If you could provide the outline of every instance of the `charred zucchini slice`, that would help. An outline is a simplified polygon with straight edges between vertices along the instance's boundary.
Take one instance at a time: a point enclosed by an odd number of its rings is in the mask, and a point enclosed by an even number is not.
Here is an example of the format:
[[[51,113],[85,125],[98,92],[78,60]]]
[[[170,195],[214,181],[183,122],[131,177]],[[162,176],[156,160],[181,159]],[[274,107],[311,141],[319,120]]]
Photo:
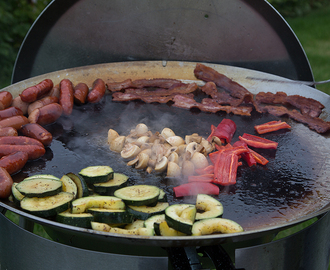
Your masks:
[[[160,194],[158,198],[158,202],[167,202],[168,200],[167,201],[167,196],[164,190],[160,189]]]
[[[24,197],[21,202],[21,208],[28,212],[37,216],[44,217],[49,217],[54,216],[58,213],[63,212],[70,208],[71,201],[73,200],[73,193],[61,192],[53,196],[44,197],[40,198],[36,197]]]
[[[149,218],[154,215],[157,215],[164,214],[165,210],[169,205],[167,202],[160,202],[155,205],[157,206],[134,206],[130,205],[127,207],[127,211],[134,216],[135,219],[147,220]]]
[[[37,178],[47,178],[57,180],[59,181],[61,179],[53,175],[49,174],[36,174],[38,175],[33,175],[26,178],[23,180],[29,180]]]
[[[79,173],[84,179],[87,184],[91,184],[98,183],[106,182],[113,178],[113,176],[114,172],[112,168],[108,166],[90,166],[81,170]]]
[[[68,176],[67,175],[63,175],[60,180],[61,181],[63,185],[62,186],[62,191],[65,192],[72,193],[74,196],[74,200],[77,196],[78,191],[77,186],[73,180]]]
[[[199,194],[197,195],[196,204],[197,211],[196,216],[196,220],[198,220],[210,218],[214,218],[221,217],[223,213],[223,207],[221,203],[217,200],[210,196],[205,194]]]
[[[154,223],[160,223],[164,221],[165,221],[165,214],[161,214],[159,215],[155,215],[151,217],[144,221],[144,227],[149,228],[154,228]],[[155,230],[156,235],[160,235],[156,232]]]
[[[158,200],[158,198],[160,194],[160,190],[158,187],[149,185],[136,185],[134,186],[130,186],[119,189],[115,191],[114,196],[115,196],[122,199],[127,205],[138,206],[142,206],[156,204]]]
[[[233,221],[228,219],[218,218],[212,218],[210,219],[201,220],[196,222],[195,222],[192,228],[192,235],[194,236],[207,235],[217,233],[225,234],[242,232],[244,231],[242,227],[237,223]]]
[[[102,223],[115,224],[125,224],[132,223],[133,221],[133,216],[124,210],[113,209],[93,208],[89,208],[88,211],[90,213],[94,216],[94,221]]]
[[[140,228],[128,230],[127,229],[117,228],[112,227],[109,225],[105,223],[91,222],[92,228],[93,229],[99,231],[114,233],[116,233],[128,235],[134,235],[153,236],[154,234],[154,229],[146,228]]]
[[[95,208],[114,209],[123,210],[125,209],[125,205],[123,201],[119,198],[112,196],[88,196],[90,197],[85,197],[77,199],[72,202],[72,213],[81,213],[86,212],[90,208]]]
[[[165,211],[165,219],[170,227],[176,230],[186,234],[189,235],[191,234],[192,227],[194,223],[196,214],[196,209],[195,205],[187,204],[176,204],[169,206]]]
[[[13,183],[12,187],[13,203],[14,201],[15,205],[20,206],[20,203],[21,201],[25,196],[19,192],[16,188],[16,185],[19,183]]]
[[[136,220],[132,223],[128,224],[123,228],[129,230],[135,229],[142,228],[146,227],[144,225],[144,223],[146,221],[142,220]]]
[[[167,222],[165,220],[160,223],[154,223],[154,226],[155,234],[161,236],[184,236],[187,235],[183,233],[172,228],[168,226]]]
[[[71,178],[72,182],[73,180],[77,187],[77,198],[86,197],[89,195],[89,190],[87,185],[85,181],[82,176],[81,176],[77,174],[71,173],[67,173],[66,175]]]
[[[121,188],[123,188],[127,186],[127,182],[129,178],[129,177],[124,174],[120,173],[114,173],[113,176],[113,178],[106,182],[102,183],[95,183],[93,186],[93,191],[101,195],[113,196],[115,191]]]
[[[73,226],[85,228],[91,228],[91,223],[94,219],[93,215],[89,213],[83,213],[75,214],[71,213],[70,209],[67,209],[69,210],[59,213],[56,217],[56,221],[61,223]]]
[[[28,180],[24,180],[16,185],[16,189],[22,194],[26,197],[45,197],[55,195],[62,191],[62,182],[58,180],[47,178],[36,178]]]

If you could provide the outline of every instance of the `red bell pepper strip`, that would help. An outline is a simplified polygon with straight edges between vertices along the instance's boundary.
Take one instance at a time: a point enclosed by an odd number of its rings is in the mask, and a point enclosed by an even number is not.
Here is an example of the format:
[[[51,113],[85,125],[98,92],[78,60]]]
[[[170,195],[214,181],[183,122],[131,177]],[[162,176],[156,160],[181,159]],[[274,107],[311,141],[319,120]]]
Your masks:
[[[197,195],[200,194],[214,195],[218,195],[220,191],[219,187],[211,183],[197,182],[191,182],[189,183],[184,184],[174,187],[173,190],[174,192],[176,197],[191,196]]]
[[[250,150],[245,142],[241,141],[236,141],[233,145],[233,147],[242,146],[249,150],[249,151],[245,153],[241,153],[243,154],[241,155],[243,159],[247,162],[248,166],[250,167],[257,164],[257,162],[256,160],[250,151]]]
[[[211,174],[195,175],[188,176],[188,182],[213,182],[214,178],[214,173],[209,173]]]
[[[220,123],[216,128],[212,125],[211,128],[211,133],[207,139],[209,141],[211,141],[214,136],[219,138],[220,139],[222,143],[230,143],[236,130],[236,126],[235,122],[230,119],[223,119]]]
[[[278,143],[267,139],[256,136],[250,134],[244,133],[243,136],[239,136],[239,140],[243,141],[249,146],[256,147],[254,148],[272,149],[277,149]]]
[[[209,174],[213,174],[214,172],[214,165],[210,165],[204,168],[199,168],[195,169],[195,172],[199,175]]]
[[[263,134],[275,131],[282,129],[286,129],[291,128],[291,126],[285,122],[283,122],[280,120],[278,121],[272,121],[262,124],[254,126],[254,127],[258,134]]]
[[[253,150],[249,148],[249,152],[252,154],[256,161],[258,163],[262,165],[266,165],[269,161],[261,155]]]

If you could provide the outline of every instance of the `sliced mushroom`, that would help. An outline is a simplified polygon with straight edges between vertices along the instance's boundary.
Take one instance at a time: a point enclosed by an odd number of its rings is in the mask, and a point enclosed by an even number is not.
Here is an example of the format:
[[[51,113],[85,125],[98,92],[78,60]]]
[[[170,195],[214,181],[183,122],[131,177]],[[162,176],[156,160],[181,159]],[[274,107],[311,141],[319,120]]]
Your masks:
[[[108,134],[108,142],[109,146],[110,144],[113,140],[119,136],[119,134],[117,133],[118,132],[112,129],[109,129]]]
[[[126,137],[124,136],[119,136],[117,137],[111,141],[110,146],[110,150],[112,150],[112,151],[120,153],[122,150],[125,143],[125,141]]]
[[[215,136],[213,136],[211,141],[216,144],[220,146],[222,145],[222,143],[220,139],[221,138],[219,138]]]
[[[198,148],[198,144],[195,142],[190,142],[186,147],[186,152],[190,152],[191,154],[191,156],[196,152]]]
[[[167,139],[169,137],[175,136],[175,135],[174,131],[169,128],[164,128],[161,132],[161,136],[165,139]]]
[[[179,161],[179,154],[178,156],[177,152],[172,152],[168,157],[168,161],[171,162],[177,163],[178,165]]]
[[[148,132],[149,129],[148,129],[147,125],[143,124],[144,123],[140,123],[136,126],[135,130],[137,134],[137,136],[139,136],[143,135]]]
[[[195,171],[195,166],[193,162],[189,160],[185,160],[182,164],[182,175],[187,176],[193,175]]]
[[[214,144],[213,146],[210,142],[203,138],[201,142],[201,145],[204,147],[206,154],[211,153],[214,149]]]
[[[177,147],[176,146],[168,148],[165,154],[166,157],[168,157],[174,152],[177,150]]]
[[[204,168],[208,166],[209,164],[207,159],[206,156],[199,152],[195,152],[193,156],[192,155],[191,160],[197,169],[200,168]]]
[[[141,150],[140,147],[134,144],[130,143],[126,144],[125,144],[121,152],[121,157],[125,159],[130,159],[135,157],[139,154]]]
[[[184,139],[182,137],[178,136],[173,136],[169,137],[165,140],[172,146],[177,146],[177,147],[181,145],[184,145],[185,143]]]
[[[180,177],[181,175],[181,170],[180,166],[176,163],[172,162],[168,162],[167,167],[167,177]]]
[[[138,157],[138,161],[136,165],[135,166],[136,169],[143,169],[147,168],[149,159],[149,155],[143,152],[142,152],[136,157]]]
[[[155,169],[156,172],[162,172],[167,168],[168,160],[166,156],[164,156],[158,161],[157,162],[154,169]]]
[[[136,157],[132,160],[127,163],[128,166],[132,166],[138,163],[139,159],[138,155],[137,157]]]
[[[137,143],[142,143],[140,144],[144,143],[147,143],[148,142],[150,137],[145,135],[143,136],[142,136],[137,139]]]
[[[200,136],[196,133],[192,133],[194,134],[188,135],[185,136],[185,140],[186,144],[188,144],[192,142],[196,142],[196,143],[200,144],[202,140],[202,136]]]

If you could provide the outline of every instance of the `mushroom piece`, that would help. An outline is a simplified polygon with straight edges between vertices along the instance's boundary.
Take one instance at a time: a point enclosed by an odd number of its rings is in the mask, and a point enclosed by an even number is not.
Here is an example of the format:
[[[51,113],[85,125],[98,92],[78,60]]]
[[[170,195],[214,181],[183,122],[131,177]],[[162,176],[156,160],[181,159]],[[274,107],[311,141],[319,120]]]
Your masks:
[[[108,142],[109,146],[110,144],[113,140],[119,136],[119,134],[117,133],[118,132],[112,129],[109,129],[108,134]]]
[[[199,152],[195,152],[191,158],[191,160],[195,166],[195,168],[199,169],[200,168],[204,168],[208,166],[209,164],[207,159],[206,156]]]
[[[177,146],[177,147],[181,145],[184,145],[185,143],[184,139],[182,137],[178,136],[173,136],[169,137],[165,140],[172,146]]]
[[[167,139],[169,137],[175,136],[175,135],[174,131],[169,128],[164,128],[161,132],[161,136],[165,139]]]
[[[145,135],[140,137],[139,137],[136,142],[139,144],[147,143],[148,142],[150,137]]]
[[[117,137],[111,141],[110,146],[110,150],[112,150],[112,151],[120,153],[122,150],[124,146],[126,137],[124,136],[119,136]]]
[[[198,144],[195,142],[190,142],[186,147],[186,152],[190,152],[191,154],[191,156],[196,152],[198,148]]]
[[[211,153],[214,149],[214,145],[210,143],[210,142],[203,138],[200,145],[203,146],[206,153],[206,154]]]
[[[188,144],[192,142],[196,142],[196,143],[200,144],[202,140],[202,136],[200,136],[196,133],[192,133],[194,134],[188,135],[185,136],[185,140],[186,144]]]
[[[164,156],[158,161],[157,162],[154,169],[155,169],[156,172],[162,172],[167,168],[168,160],[166,156]]]
[[[180,177],[181,175],[181,170],[180,166],[176,163],[172,162],[168,162],[167,167],[167,177]]]
[[[130,159],[135,157],[139,154],[141,150],[140,147],[134,144],[130,143],[126,144],[125,144],[121,152],[121,157],[125,159]]]
[[[178,164],[179,162],[179,154],[178,156],[177,152],[172,152],[168,157],[168,162],[173,162]]]
[[[139,153],[137,157],[138,159],[138,161],[136,165],[135,166],[136,169],[143,169],[147,168],[149,159],[149,155],[143,152],[142,152],[140,153]]]
[[[136,127],[135,129],[137,136],[141,136],[148,132],[149,129],[148,129],[147,125],[143,124],[144,123],[139,123]]]
[[[194,174],[195,170],[195,166],[193,162],[189,160],[185,160],[184,162],[183,160],[182,167],[182,175],[185,176],[189,176]]]

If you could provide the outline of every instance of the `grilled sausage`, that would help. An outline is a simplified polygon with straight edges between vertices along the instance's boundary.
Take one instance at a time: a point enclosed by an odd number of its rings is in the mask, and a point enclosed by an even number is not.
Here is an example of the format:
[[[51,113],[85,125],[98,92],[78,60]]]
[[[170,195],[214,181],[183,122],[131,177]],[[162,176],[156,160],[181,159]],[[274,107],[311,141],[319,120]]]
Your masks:
[[[14,116],[6,118],[0,121],[0,128],[11,127],[16,128],[14,129],[18,130],[24,125],[30,122],[29,121],[25,116],[21,115],[16,115],[18,116]]]
[[[21,109],[14,107],[8,107],[8,108],[1,110],[0,111],[0,119],[3,119],[8,118],[13,116],[22,115],[23,115],[23,113]]]
[[[28,153],[20,151],[6,156],[3,156],[0,160],[0,167],[4,168],[7,172],[11,175],[15,173],[20,171],[24,166],[28,160]]]
[[[15,107],[20,109],[23,113],[23,115],[27,114],[28,107],[30,103],[24,102],[22,101],[20,96],[17,96],[17,97],[13,99],[12,103],[12,107]]]
[[[100,101],[105,94],[106,90],[106,86],[105,82],[101,79],[96,79],[93,83],[92,90],[88,93],[87,100],[88,102],[92,103],[96,103]]]
[[[45,146],[49,145],[52,141],[53,138],[51,133],[49,132],[44,128],[38,124],[36,123],[31,123],[24,125],[20,130],[20,132],[25,136],[33,138],[39,141]]]
[[[48,96],[53,96],[58,98],[59,100],[60,94],[60,90],[58,85],[57,85],[55,86],[54,86],[52,90],[48,93]]]
[[[49,92],[50,92],[53,87],[53,83],[52,80],[48,79],[46,79],[34,86],[29,87],[24,90],[23,91],[20,95],[22,101],[30,103],[35,101],[41,97]]]
[[[71,81],[67,79],[63,79],[60,83],[60,94],[59,103],[62,107],[63,109],[63,114],[68,115],[69,115],[72,113],[74,101],[74,91],[73,86]]]
[[[11,93],[7,91],[4,91],[0,92],[0,110],[2,110],[7,108],[12,105],[11,104],[13,99],[13,98]]]
[[[42,98],[32,103],[28,106],[28,112],[27,110],[28,116],[34,110],[38,108],[40,108],[46,105],[53,103],[58,103],[59,101],[59,99],[55,96],[49,96]]]
[[[0,167],[0,198],[4,199],[9,197],[11,193],[11,188],[13,184],[13,181],[9,173],[4,168]]]
[[[2,144],[4,145],[0,145],[0,157],[1,157],[12,154],[19,151],[26,152],[28,155],[28,159],[31,160],[37,159],[44,155],[46,151],[45,150],[44,146],[34,145],[16,145]]]
[[[39,141],[36,139],[25,136],[8,136],[4,137],[0,137],[0,145],[33,145],[42,146],[43,148],[43,144]]]
[[[88,86],[84,83],[78,83],[74,88],[74,103],[78,105],[84,104],[86,101],[89,90]]]
[[[5,128],[0,128],[0,137],[11,136],[18,136],[18,133],[16,129],[12,127],[3,127]]]
[[[31,123],[37,123],[42,126],[53,123],[54,122],[62,115],[63,110],[61,105],[57,103],[51,103],[35,110],[29,115],[28,120]]]

